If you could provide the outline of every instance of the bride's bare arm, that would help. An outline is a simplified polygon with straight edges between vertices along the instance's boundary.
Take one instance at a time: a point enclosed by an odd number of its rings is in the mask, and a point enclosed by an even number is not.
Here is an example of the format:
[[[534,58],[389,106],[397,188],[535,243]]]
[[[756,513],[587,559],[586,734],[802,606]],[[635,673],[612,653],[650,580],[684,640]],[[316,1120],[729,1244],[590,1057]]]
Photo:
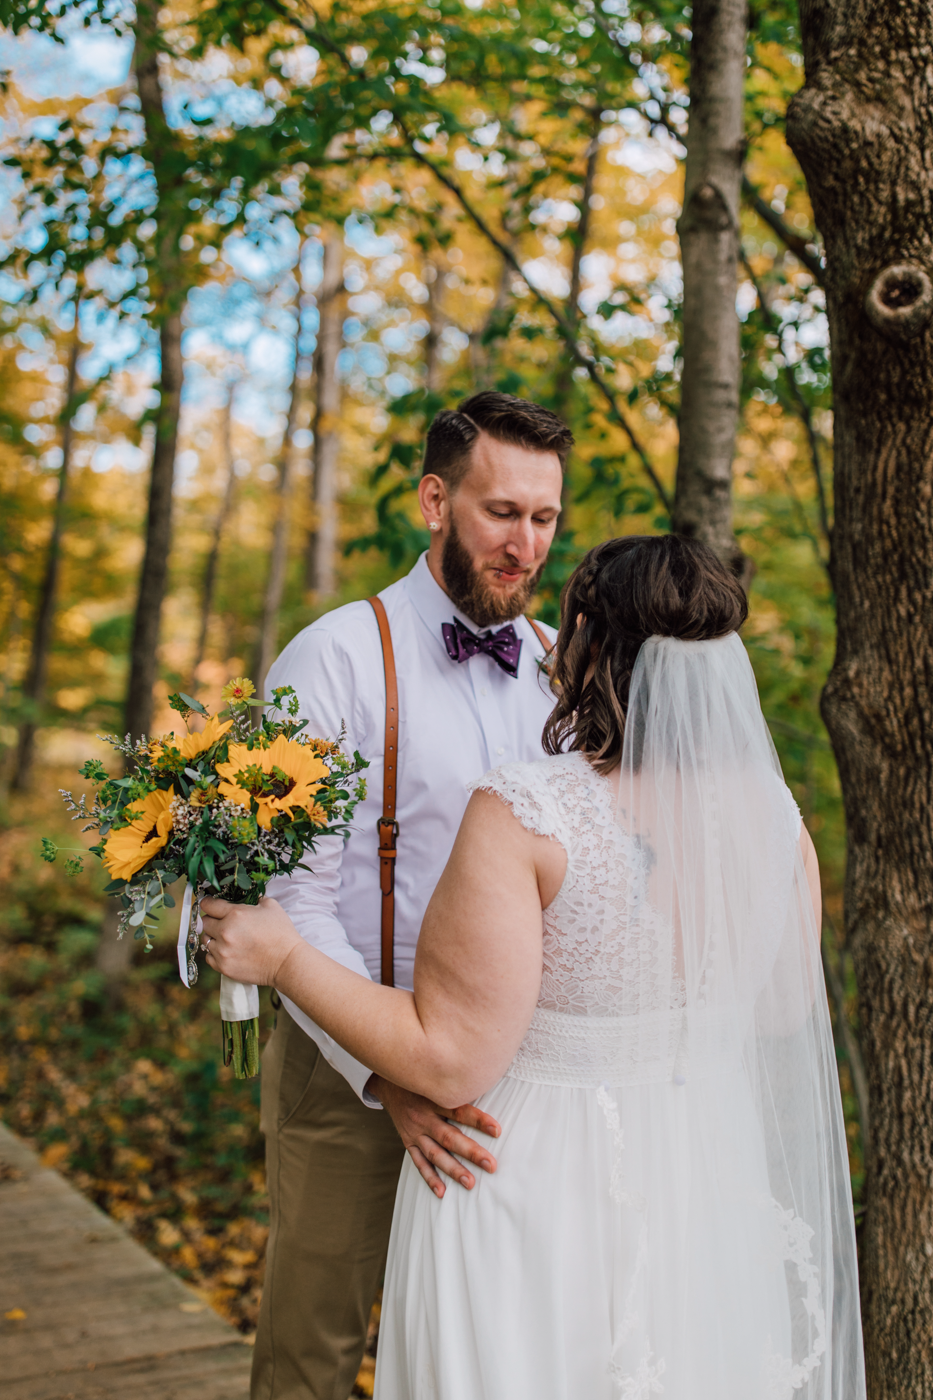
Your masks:
[[[203,900],[204,934],[210,964],[235,981],[274,985],[351,1053],[385,1079],[450,1108],[470,1102],[494,1084],[509,1066],[528,1026],[538,997],[542,964],[542,912],[560,888],[566,868],[566,853],[559,843],[526,831],[497,796],[479,791],[472,796],[452,852],[425,915],[416,956],[413,993],[380,986],[343,967],[303,941],[282,908],[269,898],[253,909],[219,900]]]

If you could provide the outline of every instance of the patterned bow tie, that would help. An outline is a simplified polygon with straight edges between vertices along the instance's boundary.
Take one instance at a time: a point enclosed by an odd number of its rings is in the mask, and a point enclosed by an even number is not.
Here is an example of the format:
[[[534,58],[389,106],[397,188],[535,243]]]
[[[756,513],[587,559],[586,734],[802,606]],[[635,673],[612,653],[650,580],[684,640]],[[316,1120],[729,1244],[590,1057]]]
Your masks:
[[[442,623],[442,632],[448,654],[452,661],[462,663],[478,653],[487,653],[510,677],[517,678],[519,660],[522,644],[511,623],[494,633],[489,631],[478,637],[456,618],[452,623]]]

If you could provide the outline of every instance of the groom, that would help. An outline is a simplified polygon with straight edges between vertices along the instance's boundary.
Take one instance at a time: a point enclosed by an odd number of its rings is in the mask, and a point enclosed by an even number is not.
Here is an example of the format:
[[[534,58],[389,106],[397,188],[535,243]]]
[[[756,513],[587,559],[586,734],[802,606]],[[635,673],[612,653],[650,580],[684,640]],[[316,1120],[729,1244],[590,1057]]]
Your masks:
[[[411,989],[416,943],[424,911],[449,855],[469,795],[466,784],[501,763],[541,757],[540,732],[554,702],[539,666],[545,650],[524,613],[536,590],[560,512],[562,474],[573,435],[555,415],[537,404],[488,390],[436,416],[427,434],[418,503],[432,536],[429,548],[406,577],[383,591],[398,675],[398,830],[395,887],[395,985]],[[265,1280],[252,1372],[251,1400],[347,1400],[363,1354],[368,1315],[384,1266],[397,1182],[406,1148],[427,1184],[442,1197],[442,1173],[470,1190],[475,1176],[455,1155],[486,1171],[496,1167],[487,1148],[461,1132],[434,1104],[372,1075],[285,998],[263,1058],[261,1124],[265,1137],[271,1214]],[[313,858],[314,875],[298,873],[268,886],[306,939],[347,966],[379,979],[381,894],[376,824],[383,802],[386,689],[378,625],[372,608],[363,601],[335,609],[297,635],[271,668],[266,687],[293,685],[312,734],[335,737],[345,723],[347,748],[370,758],[367,797],[358,808],[349,842],[326,837]],[[455,1119],[492,1137],[499,1129],[488,1116],[467,1105]]]

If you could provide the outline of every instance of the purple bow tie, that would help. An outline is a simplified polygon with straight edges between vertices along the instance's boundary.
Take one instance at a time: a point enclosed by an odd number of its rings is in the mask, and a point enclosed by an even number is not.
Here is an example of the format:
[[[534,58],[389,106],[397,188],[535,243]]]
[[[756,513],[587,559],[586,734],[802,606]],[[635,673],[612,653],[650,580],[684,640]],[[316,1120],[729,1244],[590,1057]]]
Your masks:
[[[494,632],[487,632],[481,636],[474,634],[458,618],[451,623],[442,623],[442,633],[450,660],[461,663],[480,652],[487,653],[510,677],[517,678],[519,660],[522,644],[511,623]]]

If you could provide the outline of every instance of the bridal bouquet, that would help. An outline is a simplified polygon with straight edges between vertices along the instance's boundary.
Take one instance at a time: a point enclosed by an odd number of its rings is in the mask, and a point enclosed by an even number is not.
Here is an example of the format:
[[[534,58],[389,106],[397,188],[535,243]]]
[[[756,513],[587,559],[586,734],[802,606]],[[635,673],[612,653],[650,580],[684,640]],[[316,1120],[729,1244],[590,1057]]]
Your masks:
[[[279,720],[264,714],[253,728],[254,686],[246,679],[230,681],[221,694],[227,708],[212,716],[196,699],[180,693],[170,697],[170,705],[184,720],[187,732],[134,743],[103,736],[126,761],[127,776],[111,778],[100,760],[90,760],[78,771],[99,786],[91,806],[63,790],[62,795],[75,820],[82,820],[102,838],[90,851],[101,859],[112,878],[104,891],[122,902],[119,937],[130,927],[151,951],[152,914],[176,903],[168,887],[184,876],[188,881],[179,930],[179,969],[186,986],[197,981],[198,911],[201,899],[210,893],[238,903],[258,904],[271,877],[307,868],[301,861],[322,834],[347,834],[354,807],[365,795],[365,779],[357,775],[369,764],[357,753],[348,759],[338,742],[307,736],[292,687],[277,688],[267,709],[280,712]],[[237,1079],[258,1073],[258,990],[221,978],[224,1063],[232,1063]],[[49,839],[43,839],[43,859],[54,861],[60,849]],[[66,860],[66,871],[76,874],[82,867],[81,855]],[[207,720],[200,732],[187,728],[192,714]]]

